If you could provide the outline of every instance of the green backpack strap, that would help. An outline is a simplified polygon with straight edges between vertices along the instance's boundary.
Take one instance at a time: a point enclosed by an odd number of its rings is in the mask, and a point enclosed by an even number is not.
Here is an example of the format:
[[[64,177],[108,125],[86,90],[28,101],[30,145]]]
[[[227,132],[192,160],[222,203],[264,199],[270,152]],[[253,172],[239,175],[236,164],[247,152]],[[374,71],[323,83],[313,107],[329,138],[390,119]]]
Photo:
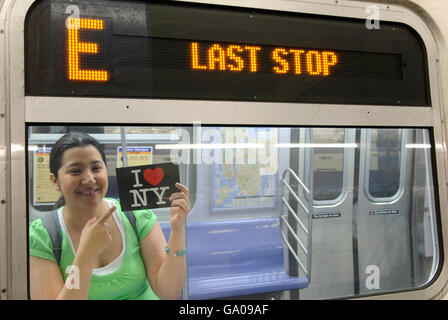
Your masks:
[[[41,219],[44,227],[45,227],[50,237],[53,247],[53,252],[56,260],[58,264],[60,263],[62,247],[62,237],[60,225],[57,211],[55,210],[45,214]]]
[[[124,213],[126,216],[131,225],[134,230],[137,237],[137,240],[139,243],[138,234],[136,223],[136,218],[133,212],[134,211],[124,211]]]
[[[137,241],[139,242],[138,233],[136,222],[136,218],[133,211],[122,211],[123,212],[130,223],[137,237]],[[121,211],[121,206],[120,205],[119,200],[113,199],[112,199],[115,204],[115,205],[117,208],[117,210]]]

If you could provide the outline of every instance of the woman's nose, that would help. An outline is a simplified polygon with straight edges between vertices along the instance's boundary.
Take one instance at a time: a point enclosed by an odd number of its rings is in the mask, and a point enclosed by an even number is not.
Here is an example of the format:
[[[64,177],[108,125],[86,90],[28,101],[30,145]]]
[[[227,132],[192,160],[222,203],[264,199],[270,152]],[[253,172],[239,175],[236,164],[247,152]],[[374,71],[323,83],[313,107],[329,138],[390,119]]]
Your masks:
[[[84,176],[82,182],[84,184],[92,184],[96,182],[94,176],[92,172],[88,171]]]

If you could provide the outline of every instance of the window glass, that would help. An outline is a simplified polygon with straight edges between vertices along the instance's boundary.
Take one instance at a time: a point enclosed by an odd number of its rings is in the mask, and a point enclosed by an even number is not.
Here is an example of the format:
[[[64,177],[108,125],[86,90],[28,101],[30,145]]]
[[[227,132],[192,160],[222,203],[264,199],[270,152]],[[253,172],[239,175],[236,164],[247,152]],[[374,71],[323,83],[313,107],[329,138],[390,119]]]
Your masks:
[[[344,129],[323,129],[311,129],[312,136],[311,140],[314,146],[314,159],[313,168],[314,172],[313,197],[315,201],[325,201],[337,199],[341,194],[343,190],[344,147]]]
[[[377,198],[388,198],[393,196],[398,192],[400,185],[400,180],[402,152],[402,130],[398,129],[370,129],[370,149],[368,150],[369,158],[369,185],[368,189],[371,196]]]
[[[125,145],[128,166],[170,162],[179,164],[180,182],[189,187],[192,206],[187,225],[189,298],[194,299],[232,298],[237,299],[319,299],[349,297],[420,288],[432,280],[439,266],[439,249],[437,239],[435,194],[429,133],[428,129],[390,129],[344,128],[167,126],[87,126],[31,125],[28,130],[29,219],[31,223],[50,210],[59,196],[49,179],[49,152],[56,140],[68,131],[84,131],[97,139],[105,148],[109,186],[107,197],[118,199],[116,168],[122,166]],[[167,237],[170,229],[169,208],[153,210]],[[354,155],[366,149],[370,162],[367,167],[353,161],[344,165],[346,155],[359,162],[365,160]],[[364,183],[368,184],[373,196],[384,199],[381,203],[374,203],[364,195]],[[342,198],[328,207],[313,206],[313,200],[333,200]],[[314,182],[314,195],[306,191],[306,179]],[[354,143],[347,142],[347,132],[356,137],[365,137]],[[385,199],[396,194],[399,187],[402,191],[398,199]],[[406,137],[406,153],[402,151],[402,137]],[[354,179],[355,175],[369,177],[369,181]],[[406,176],[406,183],[400,183],[400,175]],[[307,163],[313,163],[314,168],[311,172]],[[310,137],[304,134],[309,129]],[[340,197],[343,188],[345,197]]]

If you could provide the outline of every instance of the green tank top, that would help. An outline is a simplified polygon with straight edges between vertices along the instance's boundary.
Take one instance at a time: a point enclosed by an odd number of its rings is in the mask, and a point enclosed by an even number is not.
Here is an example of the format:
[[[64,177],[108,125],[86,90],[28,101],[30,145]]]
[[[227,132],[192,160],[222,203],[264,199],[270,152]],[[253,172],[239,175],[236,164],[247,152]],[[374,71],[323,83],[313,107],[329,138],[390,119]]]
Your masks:
[[[88,300],[142,300],[159,299],[155,293],[153,292],[147,279],[145,267],[140,251],[140,243],[152,229],[157,219],[154,213],[149,210],[138,210],[134,212],[138,234],[138,238],[130,223],[121,209],[118,201],[114,199],[104,199],[110,206],[115,205],[124,227],[124,233],[125,245],[124,252],[120,255],[122,260],[120,264],[115,267],[113,271],[109,272],[102,270],[105,268],[95,269],[92,275],[88,296]],[[30,224],[29,241],[30,255],[56,262],[53,252],[53,248],[51,240],[47,231],[43,225],[41,219],[37,219]],[[59,265],[65,282],[69,274],[70,267],[74,261],[75,255],[70,239],[62,227],[61,229],[62,237],[62,248],[60,264]],[[118,261],[114,261],[109,266],[115,263]]]

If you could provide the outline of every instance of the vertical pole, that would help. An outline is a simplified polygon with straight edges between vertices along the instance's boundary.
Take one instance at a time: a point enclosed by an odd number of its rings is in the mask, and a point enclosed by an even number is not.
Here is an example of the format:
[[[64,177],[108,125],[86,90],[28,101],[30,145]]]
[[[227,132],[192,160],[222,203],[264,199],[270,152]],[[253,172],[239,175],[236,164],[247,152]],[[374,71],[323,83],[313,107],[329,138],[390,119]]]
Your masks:
[[[125,127],[122,127],[121,125],[120,130],[121,135],[122,153],[122,157],[123,167],[127,167],[127,149],[126,138]]]
[[[311,148],[310,151],[309,177],[309,182],[308,186],[309,190],[308,200],[309,198],[308,211],[308,227],[307,248],[308,252],[307,261],[307,274],[308,282],[311,283],[311,278],[312,244],[312,235],[313,213],[313,200],[314,178],[314,148]],[[312,136],[310,133],[310,142],[313,143]]]

